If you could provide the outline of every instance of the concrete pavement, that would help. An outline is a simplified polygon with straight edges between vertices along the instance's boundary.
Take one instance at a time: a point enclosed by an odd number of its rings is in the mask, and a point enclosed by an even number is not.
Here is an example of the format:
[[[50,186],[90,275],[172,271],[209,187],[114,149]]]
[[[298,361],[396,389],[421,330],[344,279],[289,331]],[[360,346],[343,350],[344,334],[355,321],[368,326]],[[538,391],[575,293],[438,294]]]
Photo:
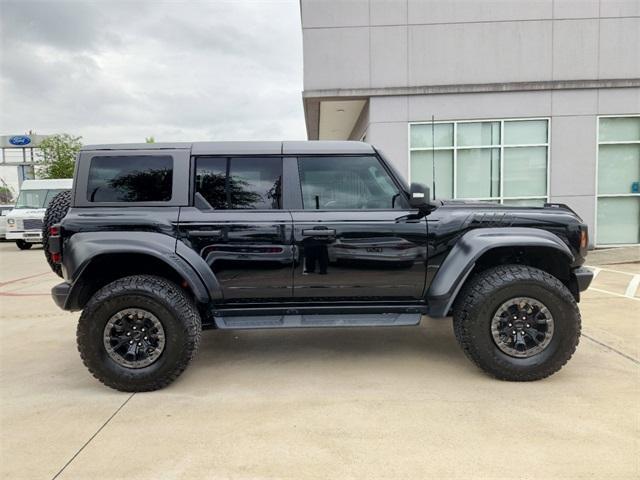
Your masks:
[[[40,249],[19,252],[12,243],[0,244],[0,474],[6,479],[166,478],[637,478],[640,474],[640,353],[638,348],[640,299],[625,296],[624,275],[601,271],[581,303],[584,335],[573,359],[558,374],[537,383],[510,383],[491,380],[467,361],[455,342],[450,322],[425,318],[420,328],[266,331],[206,331],[198,357],[180,379],[163,391],[132,395],[112,391],[94,380],[81,363],[75,344],[76,315],[57,310],[47,293],[58,280],[48,269]],[[640,275],[640,264],[615,265],[617,271]]]

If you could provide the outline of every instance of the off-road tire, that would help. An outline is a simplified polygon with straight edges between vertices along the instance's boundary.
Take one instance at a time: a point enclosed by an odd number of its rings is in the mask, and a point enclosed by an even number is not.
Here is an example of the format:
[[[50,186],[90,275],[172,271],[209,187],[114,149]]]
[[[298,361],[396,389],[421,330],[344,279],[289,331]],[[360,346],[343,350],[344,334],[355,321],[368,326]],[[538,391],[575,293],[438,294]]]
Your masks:
[[[53,262],[49,250],[49,228],[53,225],[59,223],[66,215],[70,207],[71,199],[71,191],[64,191],[57,194],[51,201],[47,207],[43,221],[42,236],[44,253],[47,261],[53,272],[60,277],[63,277],[61,265]]]
[[[24,240],[16,240],[16,244],[19,249],[22,250],[28,250],[32,248],[33,244]]]
[[[193,302],[179,286],[163,278],[149,275],[138,275],[119,279],[103,287],[89,300],[80,317],[77,329],[77,345],[83,362],[95,378],[104,384],[119,391],[132,392],[152,391],[163,388],[173,382],[186,368],[196,353],[199,345],[201,332],[201,321],[200,316]],[[151,364],[142,368],[128,368],[119,364],[110,357],[103,344],[103,337],[105,325],[114,314],[126,308],[141,308],[153,313],[160,321],[164,329],[166,343],[162,354]]]
[[[483,370],[498,379],[512,381],[531,381],[545,378],[561,369],[573,355],[578,344],[581,331],[581,317],[574,297],[563,283],[555,277],[541,270],[531,267],[519,265],[503,265],[482,272],[469,280],[456,299],[453,310],[453,320],[455,336],[467,357]],[[519,358],[508,355],[498,348],[491,334],[491,321],[500,305],[511,298],[520,296],[533,298],[545,304],[553,316],[554,322],[553,337],[545,349],[527,358]]]

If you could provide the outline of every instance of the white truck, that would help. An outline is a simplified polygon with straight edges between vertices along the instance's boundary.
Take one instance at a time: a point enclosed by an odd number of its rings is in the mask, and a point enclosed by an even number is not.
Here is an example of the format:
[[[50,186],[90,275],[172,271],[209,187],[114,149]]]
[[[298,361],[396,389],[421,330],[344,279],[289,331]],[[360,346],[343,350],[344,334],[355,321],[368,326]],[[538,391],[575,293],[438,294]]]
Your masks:
[[[0,241],[6,238],[7,224],[6,215],[14,208],[13,204],[9,205],[10,204],[2,204],[0,207]]]
[[[72,188],[73,179],[54,179],[50,180],[25,180],[22,184],[14,209],[6,215],[7,228],[6,239],[15,241],[17,246],[22,250],[29,249],[35,243],[42,243],[42,232],[43,218],[47,207],[52,198],[61,192]]]

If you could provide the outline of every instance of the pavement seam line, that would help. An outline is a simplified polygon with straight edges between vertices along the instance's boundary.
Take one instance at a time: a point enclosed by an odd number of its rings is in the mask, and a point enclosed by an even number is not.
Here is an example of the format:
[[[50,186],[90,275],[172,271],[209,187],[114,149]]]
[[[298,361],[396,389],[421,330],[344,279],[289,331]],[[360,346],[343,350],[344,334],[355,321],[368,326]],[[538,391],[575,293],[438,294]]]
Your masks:
[[[10,280],[4,282],[0,282],[0,287],[26,280],[34,278],[48,274],[50,272],[43,272],[41,273],[40,273],[28,276]]]
[[[135,392],[129,395],[128,397],[117,409],[103,424],[80,448],[51,479],[54,480],[60,476],[63,472],[75,459],[95,437],[103,430],[112,419],[116,416],[135,394]]]
[[[592,287],[589,287],[587,291],[594,291],[611,295],[629,300],[638,301],[640,302],[640,298],[630,297],[626,295],[608,291]]]
[[[594,273],[594,279],[600,271],[602,271],[620,274],[630,276],[638,275],[636,273],[613,269],[608,268],[604,267],[600,267],[585,265],[585,267],[591,269]]]
[[[582,333],[582,336],[599,345],[629,360],[638,365],[640,365],[640,360],[636,359],[635,358],[620,351],[594,338]]]
[[[632,279],[629,283],[627,288],[625,292],[625,296],[633,298],[635,297],[635,292],[637,291],[640,284],[640,275],[634,275]]]

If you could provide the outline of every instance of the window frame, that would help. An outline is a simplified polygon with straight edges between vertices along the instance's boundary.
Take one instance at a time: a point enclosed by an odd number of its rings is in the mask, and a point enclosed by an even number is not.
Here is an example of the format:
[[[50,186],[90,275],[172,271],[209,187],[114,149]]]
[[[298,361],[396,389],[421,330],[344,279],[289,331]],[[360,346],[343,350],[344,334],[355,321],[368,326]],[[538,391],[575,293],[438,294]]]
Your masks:
[[[189,164],[189,150],[173,149],[132,149],[130,150],[117,150],[81,151],[77,167],[73,191],[73,206],[94,208],[113,207],[125,208],[140,207],[154,207],[187,206],[189,202],[189,187],[188,182],[190,169]],[[172,195],[170,200],[164,201],[118,202],[93,202],[89,200],[87,190],[91,160],[96,157],[119,157],[146,156],[171,156],[173,161],[172,184]]]
[[[281,160],[282,172],[282,189],[280,202],[281,204],[280,208],[274,209],[252,209],[248,208],[240,209],[211,209],[212,212],[225,212],[229,211],[244,212],[266,212],[283,211],[288,210],[287,205],[291,203],[291,197],[290,193],[292,189],[290,182],[291,173],[288,173],[288,165],[292,160],[297,161],[295,156],[276,154],[261,154],[239,155],[219,154],[215,155],[201,154],[191,156],[190,166],[189,187],[189,206],[195,206],[197,162],[199,158],[222,158],[226,160],[227,176],[229,175],[230,159],[235,158],[278,158]]]
[[[596,150],[594,190],[594,223],[593,242],[595,247],[614,247],[633,246],[640,245],[640,243],[622,243],[610,244],[597,242],[598,234],[598,204],[600,198],[616,198],[629,197],[636,198],[640,197],[640,192],[636,193],[610,194],[601,194],[598,192],[599,184],[599,161],[600,145],[640,145],[640,140],[614,141],[600,141],[600,120],[604,118],[640,118],[640,114],[614,114],[610,115],[596,115]]]
[[[408,122],[408,129],[407,133],[409,158],[408,159],[408,172],[409,182],[413,182],[411,170],[411,154],[415,151],[429,152],[433,151],[453,151],[452,166],[453,171],[452,180],[452,199],[474,201],[490,201],[502,204],[511,200],[542,200],[549,203],[551,154],[551,117],[516,117],[514,118],[488,118],[461,120],[444,120],[434,121]],[[524,196],[504,196],[504,149],[519,148],[526,148],[529,147],[546,147],[546,170],[545,187],[546,195]],[[458,150],[472,150],[473,149],[498,149],[500,156],[499,195],[492,197],[466,197],[462,198],[457,196],[458,158]],[[547,143],[510,144],[506,145],[504,139],[504,127],[506,123],[523,121],[547,121]],[[451,146],[443,147],[411,147],[411,127],[415,125],[431,125],[435,124],[453,124],[453,141]],[[458,124],[481,123],[484,122],[497,122],[500,126],[499,144],[493,145],[472,145],[458,146]],[[432,185],[428,185],[431,190]]]
[[[383,156],[376,152],[371,153],[341,154],[315,154],[297,155],[295,158],[295,163],[297,186],[299,194],[298,204],[296,208],[290,208],[289,211],[304,212],[355,212],[378,211],[391,211],[395,212],[408,211],[413,210],[409,207],[405,209],[393,208],[361,209],[308,209],[304,208],[304,204],[302,190],[302,179],[299,165],[299,161],[305,158],[316,158],[325,157],[329,158],[342,157],[344,158],[355,157],[359,158],[364,156],[373,157],[376,159],[390,178],[393,184],[398,190],[399,194],[403,197],[409,206],[409,194],[404,187],[399,181],[394,170],[388,165]]]

